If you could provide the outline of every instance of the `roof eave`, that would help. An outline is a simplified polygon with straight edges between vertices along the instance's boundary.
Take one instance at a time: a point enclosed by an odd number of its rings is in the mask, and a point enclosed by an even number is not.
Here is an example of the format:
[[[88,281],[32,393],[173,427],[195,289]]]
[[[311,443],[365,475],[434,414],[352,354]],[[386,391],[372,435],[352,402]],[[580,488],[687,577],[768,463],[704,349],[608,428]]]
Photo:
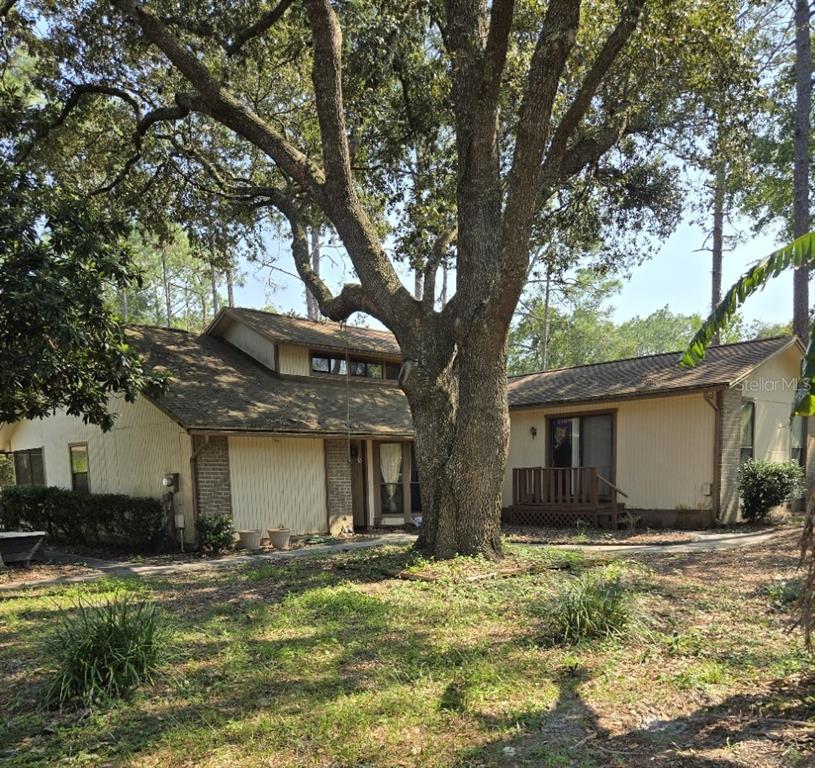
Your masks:
[[[797,346],[802,355],[806,352],[803,344],[797,335],[793,335],[786,343],[754,365],[748,370],[735,379],[728,383],[731,389],[739,385],[748,377],[753,373],[761,366],[790,349],[792,346]]]
[[[509,411],[550,408],[562,406],[577,407],[585,404],[605,403],[634,400],[660,399],[682,395],[712,391],[720,391],[728,388],[728,383],[707,383],[699,385],[652,391],[566,400],[549,400],[513,405],[509,404]]]

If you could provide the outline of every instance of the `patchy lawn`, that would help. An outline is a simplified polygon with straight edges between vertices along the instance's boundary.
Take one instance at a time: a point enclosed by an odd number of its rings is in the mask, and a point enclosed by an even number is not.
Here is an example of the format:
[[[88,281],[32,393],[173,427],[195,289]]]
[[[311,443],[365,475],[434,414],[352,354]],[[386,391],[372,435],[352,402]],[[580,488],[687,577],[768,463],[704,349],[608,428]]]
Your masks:
[[[7,766],[318,766],[322,768],[481,766],[636,766],[809,766],[815,742],[815,666],[802,650],[799,636],[788,634],[790,595],[794,594],[795,534],[791,532],[769,546],[707,554],[642,556],[627,565],[627,582],[652,619],[644,634],[568,648],[548,645],[542,638],[544,608],[555,590],[592,562],[547,549],[514,547],[511,561],[527,569],[501,578],[468,579],[492,566],[467,560],[438,567],[418,560],[401,547],[201,572],[158,580],[131,578],[0,593],[0,762]],[[119,592],[142,594],[164,606],[172,623],[176,660],[161,679],[128,701],[91,713],[42,711],[35,699],[48,662],[38,654],[38,638],[49,631],[58,607],[105,599]],[[432,581],[393,578],[401,571],[435,574]]]

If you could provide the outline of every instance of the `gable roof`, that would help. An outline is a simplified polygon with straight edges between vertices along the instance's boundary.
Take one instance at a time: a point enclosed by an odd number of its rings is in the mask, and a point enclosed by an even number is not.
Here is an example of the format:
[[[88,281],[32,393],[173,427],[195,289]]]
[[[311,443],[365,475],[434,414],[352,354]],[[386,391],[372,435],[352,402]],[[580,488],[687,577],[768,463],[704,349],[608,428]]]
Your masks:
[[[374,435],[408,436],[414,432],[407,400],[397,385],[385,381],[370,382],[312,377],[284,377],[274,373],[228,343],[212,336],[198,336],[184,331],[140,326],[128,328],[128,337],[152,368],[166,369],[173,375],[168,391],[152,401],[185,429],[221,431],[257,431],[304,434],[321,433],[347,434],[349,415],[351,433],[357,435]]]
[[[678,363],[682,353],[676,352],[566,368],[511,377],[509,383],[509,408],[543,405],[553,405],[596,400],[610,400],[731,386],[737,383],[770,357],[799,342],[796,337],[775,337],[712,347],[708,350],[703,360],[694,369],[679,368]]]
[[[401,354],[397,341],[391,332],[346,325],[331,321],[313,321],[294,316],[277,314],[249,308],[224,308],[204,332],[208,334],[214,330],[224,316],[244,323],[256,331],[276,341],[335,351],[369,354],[378,354],[397,357]]]

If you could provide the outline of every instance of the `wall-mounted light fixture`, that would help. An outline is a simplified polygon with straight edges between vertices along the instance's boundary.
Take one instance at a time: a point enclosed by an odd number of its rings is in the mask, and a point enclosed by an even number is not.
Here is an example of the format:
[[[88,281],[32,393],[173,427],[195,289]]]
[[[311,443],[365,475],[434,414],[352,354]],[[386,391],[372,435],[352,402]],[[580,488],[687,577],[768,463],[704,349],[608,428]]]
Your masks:
[[[537,434],[537,429],[535,425],[531,426],[529,430],[530,434],[533,439],[535,438]]]

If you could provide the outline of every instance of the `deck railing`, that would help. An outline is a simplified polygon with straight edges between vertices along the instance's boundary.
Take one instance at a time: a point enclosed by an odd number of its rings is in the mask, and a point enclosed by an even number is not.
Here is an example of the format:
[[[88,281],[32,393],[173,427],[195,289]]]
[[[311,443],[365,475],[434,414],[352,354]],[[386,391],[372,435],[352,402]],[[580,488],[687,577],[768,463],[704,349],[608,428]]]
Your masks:
[[[596,511],[605,506],[611,513],[613,523],[616,527],[618,508],[618,495],[627,495],[609,480],[599,474],[597,467],[528,467],[513,469],[513,505],[517,507],[545,507]]]

